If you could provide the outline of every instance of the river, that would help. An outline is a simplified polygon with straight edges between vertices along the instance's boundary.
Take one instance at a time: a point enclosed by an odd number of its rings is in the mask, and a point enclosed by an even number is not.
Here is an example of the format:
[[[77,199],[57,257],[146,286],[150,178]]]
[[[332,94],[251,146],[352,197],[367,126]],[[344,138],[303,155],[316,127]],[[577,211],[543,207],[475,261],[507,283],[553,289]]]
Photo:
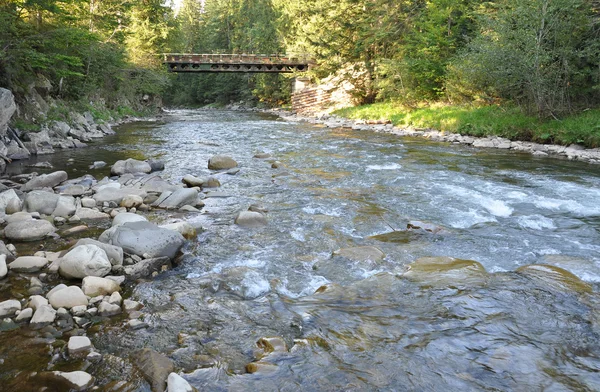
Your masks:
[[[113,354],[91,371],[106,390],[148,390],[148,386],[131,372],[128,354],[146,346],[172,357],[186,379],[199,390],[222,391],[391,391],[568,391],[600,391],[600,167],[576,162],[406,138],[383,133],[325,128],[304,123],[288,122],[267,114],[210,110],[176,110],[157,123],[135,123],[122,126],[117,133],[87,148],[37,158],[69,172],[71,178],[88,172],[87,166],[98,159],[110,163],[122,158],[160,158],[166,163],[165,176],[178,181],[186,174],[208,177],[207,160],[214,154],[226,154],[238,160],[241,170],[237,175],[217,174],[222,186],[208,193],[202,214],[187,217],[204,228],[176,268],[134,288],[130,295],[143,303],[148,330],[128,331],[115,322],[98,328],[92,338],[100,352]],[[236,213],[256,204],[267,210],[268,226],[247,230],[232,224]],[[263,337],[281,337],[288,347],[262,357],[251,375],[245,367],[262,356],[256,343]],[[385,258],[331,256],[336,250],[370,245],[383,251]],[[268,160],[253,158],[256,153],[268,153],[283,165],[274,170]],[[520,267],[539,264],[559,267],[571,273],[549,267]],[[408,223],[430,229],[407,229]],[[14,165],[8,170],[19,171],[23,166]]]

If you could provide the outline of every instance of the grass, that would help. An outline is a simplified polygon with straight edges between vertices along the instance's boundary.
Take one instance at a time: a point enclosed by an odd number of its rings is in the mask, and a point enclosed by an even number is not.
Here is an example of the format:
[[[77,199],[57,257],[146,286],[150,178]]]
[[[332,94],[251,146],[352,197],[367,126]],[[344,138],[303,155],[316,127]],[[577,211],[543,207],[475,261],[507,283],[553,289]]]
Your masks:
[[[513,140],[532,141],[540,143],[549,143],[567,145],[575,143],[592,148],[600,147],[600,109],[589,110],[557,120],[544,120],[524,114],[519,108],[512,106],[464,106],[441,104],[436,104],[415,108],[409,108],[393,102],[383,102],[369,105],[338,110],[333,114],[352,119],[377,120],[390,120],[394,125],[402,127],[430,128],[442,131],[474,136],[499,136]]]

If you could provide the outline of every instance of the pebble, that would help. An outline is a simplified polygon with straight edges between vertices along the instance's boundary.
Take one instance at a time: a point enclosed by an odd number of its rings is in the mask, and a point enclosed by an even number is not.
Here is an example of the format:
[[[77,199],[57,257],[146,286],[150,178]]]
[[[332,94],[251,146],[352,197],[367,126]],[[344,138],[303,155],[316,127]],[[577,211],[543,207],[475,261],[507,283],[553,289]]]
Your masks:
[[[137,319],[133,319],[133,320],[128,321],[128,327],[133,330],[136,330],[148,328],[148,324],[147,323]]]

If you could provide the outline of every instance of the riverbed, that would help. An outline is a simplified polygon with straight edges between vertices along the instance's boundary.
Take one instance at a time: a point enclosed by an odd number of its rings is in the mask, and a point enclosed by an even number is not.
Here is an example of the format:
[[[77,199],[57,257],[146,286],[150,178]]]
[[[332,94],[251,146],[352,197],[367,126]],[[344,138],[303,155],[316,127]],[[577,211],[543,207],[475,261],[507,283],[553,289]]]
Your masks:
[[[389,134],[347,129],[333,129],[288,121],[263,113],[209,110],[175,110],[157,122],[128,124],[90,147],[35,158],[9,167],[9,172],[31,171],[25,165],[46,160],[73,178],[89,172],[100,180],[110,169],[90,171],[87,166],[98,160],[161,158],[165,163],[164,177],[178,182],[186,173],[201,177],[211,175],[206,163],[216,153],[236,158],[241,170],[237,175],[217,174],[222,187],[207,191],[203,213],[185,217],[205,229],[187,247],[178,267],[132,289],[131,297],[143,303],[148,330],[130,331],[115,322],[99,328],[91,338],[98,350],[111,356],[88,369],[107,390],[147,390],[148,386],[132,371],[121,372],[131,368],[128,357],[133,350],[149,347],[172,357],[183,377],[199,390],[223,391],[458,390],[600,390],[599,296],[600,280],[600,167],[584,163],[393,136]],[[249,230],[232,224],[236,215],[254,204],[267,211],[268,226]],[[361,257],[332,255],[339,249],[374,246],[384,254]],[[256,343],[264,337],[280,337],[287,347],[263,350]],[[269,154],[271,158],[254,158],[259,153]]]

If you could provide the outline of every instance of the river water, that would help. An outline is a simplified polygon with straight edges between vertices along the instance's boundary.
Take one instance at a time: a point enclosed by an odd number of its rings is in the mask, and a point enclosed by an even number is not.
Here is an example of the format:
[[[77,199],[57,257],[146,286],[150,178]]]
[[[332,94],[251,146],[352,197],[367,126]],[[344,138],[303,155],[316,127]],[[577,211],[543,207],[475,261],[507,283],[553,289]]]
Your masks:
[[[389,134],[322,127],[285,121],[266,114],[223,111],[181,111],[170,112],[162,122],[129,124],[93,147],[38,158],[68,171],[71,177],[84,174],[93,160],[112,162],[126,157],[163,159],[167,167],[163,175],[177,181],[187,173],[208,176],[207,159],[216,154],[231,155],[242,168],[237,175],[217,174],[222,186],[207,195],[204,213],[187,218],[206,229],[188,247],[178,267],[134,288],[131,297],[144,303],[148,330],[129,331],[114,323],[99,328],[92,338],[97,349],[112,356],[90,370],[106,390],[148,390],[148,386],[131,370],[128,355],[136,349],[150,347],[173,358],[186,379],[201,391],[366,391],[473,391],[600,391],[599,289],[600,285],[600,167],[575,162],[398,137]],[[268,210],[268,227],[245,230],[232,224],[236,214],[256,203]],[[385,258],[331,256],[337,249],[372,245],[384,252]],[[264,354],[256,343],[263,337],[282,337],[288,349]],[[283,164],[275,170],[268,161],[252,157],[264,151]],[[406,229],[409,223],[433,230]],[[246,365],[255,362],[255,373],[247,373]]]

